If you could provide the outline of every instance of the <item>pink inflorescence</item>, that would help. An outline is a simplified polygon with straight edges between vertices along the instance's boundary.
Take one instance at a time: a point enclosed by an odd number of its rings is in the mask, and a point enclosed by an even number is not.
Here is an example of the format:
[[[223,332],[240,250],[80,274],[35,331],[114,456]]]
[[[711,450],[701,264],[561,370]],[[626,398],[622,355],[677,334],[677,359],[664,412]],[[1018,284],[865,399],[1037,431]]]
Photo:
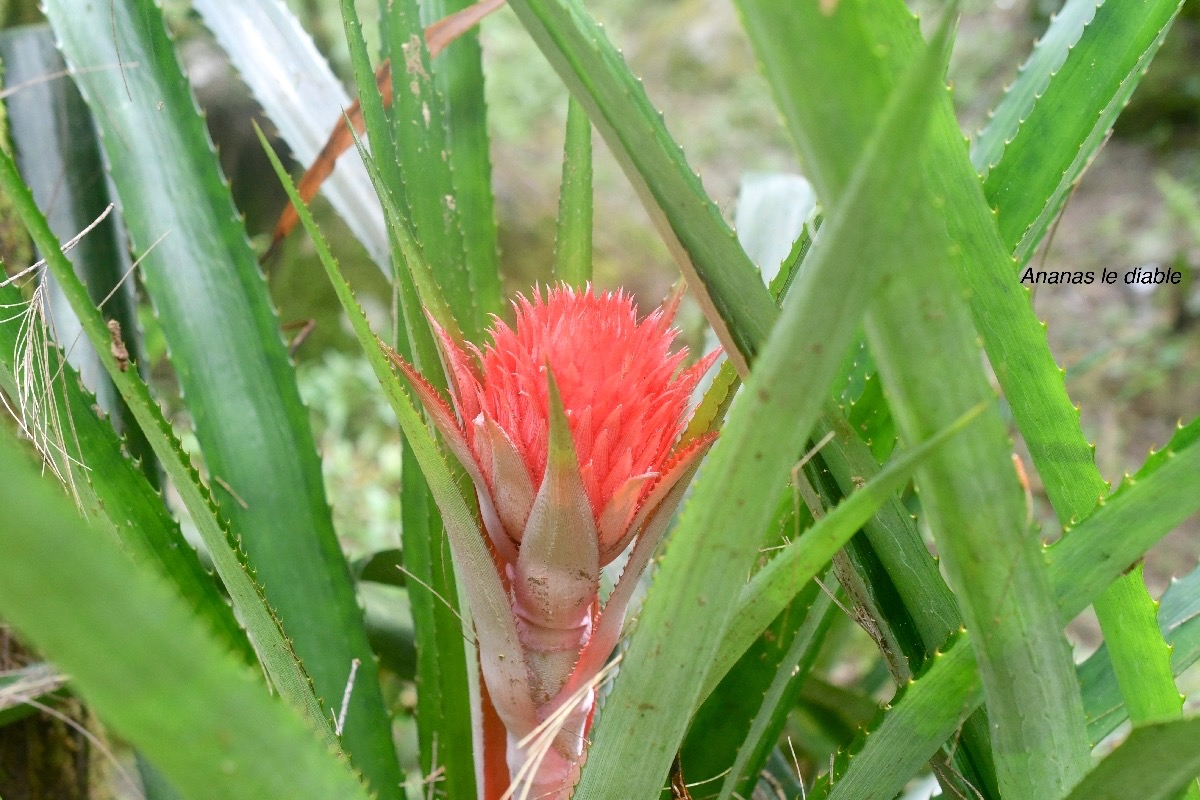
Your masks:
[[[655,475],[666,463],[674,443],[685,427],[690,394],[717,352],[676,377],[677,370],[687,355],[686,348],[670,352],[676,332],[662,308],[639,322],[632,298],[623,292],[595,294],[590,288],[583,291],[562,287],[549,290],[546,299],[518,297],[514,329],[498,319],[491,330],[494,342],[481,353],[482,379],[471,387],[477,406],[501,428],[514,443],[533,483],[540,483],[547,459],[549,416],[546,367],[550,369],[557,383],[593,514],[597,518],[625,482],[635,477]],[[458,410],[469,420],[479,413],[475,404]],[[482,453],[471,436],[472,448],[478,458]],[[651,484],[645,481],[638,495],[648,492]],[[460,385],[458,402],[465,401]]]
[[[666,485],[713,437],[703,437],[684,449],[674,449],[687,420],[689,398],[699,379],[718,357],[717,351],[680,372],[687,350],[670,351],[676,332],[669,324],[675,307],[670,303],[639,321],[633,299],[623,292],[602,293],[559,286],[531,299],[518,298],[513,328],[497,319],[491,329],[493,341],[481,350],[470,343],[460,347],[448,333],[435,325],[452,384],[450,393],[455,415],[409,365],[401,365],[414,383],[456,456],[466,467],[478,489],[487,530],[502,559],[514,563],[534,497],[545,475],[550,443],[549,376],[553,378],[563,405],[587,502],[597,527],[602,565],[616,557],[636,533],[638,514]]]

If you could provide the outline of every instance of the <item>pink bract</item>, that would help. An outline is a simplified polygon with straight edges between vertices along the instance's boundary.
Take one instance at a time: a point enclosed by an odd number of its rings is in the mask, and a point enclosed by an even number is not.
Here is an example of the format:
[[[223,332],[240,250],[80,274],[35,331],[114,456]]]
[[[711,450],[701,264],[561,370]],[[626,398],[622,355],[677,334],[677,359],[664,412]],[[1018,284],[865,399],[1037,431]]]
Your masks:
[[[481,350],[472,345],[458,346],[447,333],[435,325],[452,383],[451,399],[458,418],[453,421],[435,413],[439,426],[481,490],[488,531],[503,559],[514,562],[533,498],[544,476],[549,449],[549,371],[558,387],[587,499],[600,536],[601,565],[610,562],[630,541],[637,512],[666,488],[664,480],[693,451],[671,452],[687,423],[689,401],[695,386],[720,353],[716,351],[680,372],[687,350],[670,351],[677,332],[670,326],[675,304],[657,309],[639,322],[633,299],[623,291],[599,293],[562,286],[516,301],[514,327],[497,319],[490,330],[493,341]],[[525,475],[516,474],[515,465],[522,465]]]
[[[547,366],[557,382],[587,493],[596,518],[626,480],[658,471],[664,464],[685,423],[691,392],[712,360],[705,360],[676,377],[687,350],[670,353],[675,331],[661,308],[639,323],[631,297],[621,292],[599,294],[566,288],[552,290],[545,301],[536,295],[532,302],[522,297],[517,302],[515,329],[499,321],[492,328],[493,344],[486,347],[482,357],[483,379],[473,387],[484,412],[499,425],[516,446],[534,481],[539,481],[545,469],[548,441]]]

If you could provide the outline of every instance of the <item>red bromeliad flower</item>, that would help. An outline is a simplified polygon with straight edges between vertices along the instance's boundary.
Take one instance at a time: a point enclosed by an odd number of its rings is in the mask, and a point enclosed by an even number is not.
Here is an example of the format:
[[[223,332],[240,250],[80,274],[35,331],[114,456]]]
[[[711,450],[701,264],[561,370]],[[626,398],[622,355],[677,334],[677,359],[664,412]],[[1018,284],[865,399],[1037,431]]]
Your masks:
[[[462,348],[435,323],[451,387],[452,408],[408,363],[397,360],[453,452],[472,479],[525,662],[527,683],[519,687],[487,685],[488,694],[507,732],[507,760],[511,775],[530,785],[532,797],[568,798],[581,766],[593,699],[590,685],[617,643],[629,598],[701,455],[716,435],[706,435],[680,446],[692,390],[719,354],[715,352],[680,372],[687,351],[670,352],[675,332],[670,326],[677,299],[639,322],[630,296],[558,287],[530,300],[518,298],[515,328],[497,320],[491,329],[492,345]],[[602,609],[599,598],[600,569],[620,555],[637,536],[637,542],[617,586]],[[518,742],[568,701],[574,703],[541,749]],[[480,649],[486,679],[488,659],[503,657]]]

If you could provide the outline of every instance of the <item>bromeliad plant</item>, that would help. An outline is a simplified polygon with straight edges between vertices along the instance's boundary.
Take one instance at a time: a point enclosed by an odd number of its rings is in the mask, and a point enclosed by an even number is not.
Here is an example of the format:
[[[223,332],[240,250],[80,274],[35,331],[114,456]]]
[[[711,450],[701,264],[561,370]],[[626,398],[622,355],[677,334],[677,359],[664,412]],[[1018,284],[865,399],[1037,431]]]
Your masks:
[[[1099,476],[1062,377],[1018,276],[1153,57],[1178,9],[1178,0],[1069,0],[968,152],[943,83],[954,10],[927,42],[901,0],[738,0],[738,11],[823,210],[818,232],[781,231],[788,254],[769,288],[746,253],[765,243],[733,236],[637,80],[579,0],[510,0],[509,7],[572,93],[553,287],[506,305],[501,298],[479,43],[470,35],[447,42],[496,3],[381,1],[381,47],[395,72],[373,70],[353,1],[342,3],[362,108],[337,131],[366,130],[372,156],[338,166],[324,189],[393,282],[399,315],[385,351],[286,173],[279,171],[403,433],[401,544],[349,569],[337,542],[312,435],[277,319],[156,5],[148,0],[48,0],[45,13],[89,111],[91,165],[43,169],[62,150],[37,123],[63,102],[11,114],[17,159],[0,154],[3,196],[29,232],[107,377],[127,439],[120,439],[56,348],[28,338],[65,330],[65,314],[6,284],[0,303],[21,316],[0,323],[0,386],[26,430],[40,434],[46,477],[8,434],[0,446],[0,614],[69,676],[69,686],[137,749],[149,797],[240,798],[562,797],[649,800],[662,793],[892,799],[914,775],[933,774],[946,795],[1015,800],[1196,797],[1198,720],[1182,717],[1174,676],[1200,657],[1200,572],[1178,581],[1157,606],[1132,564],[1200,505],[1200,421],[1193,421],[1114,493]],[[669,329],[677,298],[640,320],[628,294],[590,289],[590,150],[593,125],[635,186],[728,358],[689,417],[689,396],[713,357],[686,368]],[[195,0],[195,5],[299,160],[330,166],[320,148],[348,100],[286,8],[268,0]],[[106,197],[48,224],[42,213],[63,174],[98,192],[102,160],[194,425],[206,479],[195,471],[143,380],[134,317],[115,313],[113,255],[74,251],[86,288],[59,246],[105,213],[89,236],[123,241]],[[830,687],[817,664],[845,605],[866,625],[897,695],[881,710],[870,687]],[[980,342],[1065,536],[1043,548],[1012,464],[1011,436],[979,358]],[[1091,603],[1105,632],[1106,651],[1076,669],[1062,627]],[[210,575],[162,503],[158,470],[171,482],[216,574]],[[416,683],[415,713],[387,707],[380,672]],[[1091,748],[1127,718],[1134,733],[1095,768]],[[941,560],[934,561],[901,493],[910,481]],[[402,569],[411,622],[379,596]],[[417,752],[398,758],[392,723],[417,726]],[[613,591],[602,598],[600,570],[630,550]],[[625,624],[639,576],[650,576],[635,628]]]
[[[517,302],[515,328],[496,320],[484,351],[468,345],[475,359],[435,323],[443,358],[452,379],[454,410],[406,360],[394,356],[458,461],[471,477],[504,594],[492,602],[510,606],[525,671],[512,683],[501,662],[514,654],[492,651],[482,640],[479,654],[488,695],[507,733],[507,763],[514,779],[527,784],[532,797],[567,798],[577,780],[594,707],[595,683],[617,643],[632,592],[673,515],[686,482],[715,433],[676,447],[686,427],[690,395],[718,355],[717,351],[677,375],[687,350],[671,353],[671,322],[679,297],[639,322],[631,297],[562,286]],[[607,602],[600,604],[600,570],[618,558],[637,537],[637,541]],[[469,573],[470,564],[461,564],[464,579],[493,587],[498,583]],[[503,747],[484,730],[484,747]]]

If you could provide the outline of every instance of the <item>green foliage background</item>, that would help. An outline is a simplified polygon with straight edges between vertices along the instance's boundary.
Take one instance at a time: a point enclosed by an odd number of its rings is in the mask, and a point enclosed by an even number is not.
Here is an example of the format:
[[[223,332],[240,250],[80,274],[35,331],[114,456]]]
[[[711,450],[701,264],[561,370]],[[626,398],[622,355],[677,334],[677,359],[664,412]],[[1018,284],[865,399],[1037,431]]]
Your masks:
[[[41,477],[15,423],[0,443],[0,616],[70,676],[69,685],[134,753],[149,797],[474,797],[471,645],[461,626],[466,606],[490,635],[474,501],[377,347],[377,333],[444,386],[423,307],[476,340],[504,295],[556,277],[630,287],[649,308],[681,274],[691,290],[681,321],[694,347],[715,336],[729,354],[687,434],[724,426],[664,551],[597,726],[577,798],[655,797],[677,755],[696,796],[808,796],[890,798],[934,779],[951,796],[1034,798],[1199,797],[1195,718],[1180,714],[1200,657],[1195,523],[1200,397],[1193,275],[1199,226],[1194,7],[1174,2],[1068,2],[1051,22],[1042,7],[922,4],[920,23],[898,1],[665,3],[517,0],[419,71],[385,110],[371,68],[460,3],[311,3],[292,7],[340,75],[360,86],[372,156],[343,191],[385,210],[380,238],[355,242],[339,200],[321,201],[261,276],[255,260],[284,197],[248,121],[266,121],[277,150],[329,132],[334,118],[314,109],[286,122],[274,67],[284,51],[218,35],[263,111],[240,90],[203,26],[260,8],[307,48],[307,37],[280,6],[116,0],[110,5],[54,0],[45,11],[86,103],[72,112],[91,162],[63,145],[0,159],[6,268],[25,266],[20,219],[65,298],[52,313],[82,326],[67,355],[84,374],[106,372],[93,399],[51,346],[40,369],[19,358],[31,285],[1,287],[0,386],[24,426],[51,430]],[[1184,271],[1187,283],[1149,297],[1109,287],[1021,289],[1019,267],[1123,270],[1149,261]],[[821,205],[732,232],[731,219],[772,190],[743,172],[806,174]],[[66,219],[30,170],[30,158],[102,193]],[[119,207],[85,243],[107,237],[109,256],[57,250],[106,206],[108,190]],[[137,257],[138,308],[97,303],[125,272],[124,249]],[[787,251],[769,290],[748,254]],[[1128,717],[1136,731],[1095,768],[1105,737]],[[37,666],[0,673],[0,692],[16,694]],[[297,74],[337,88],[314,51]],[[5,26],[39,17],[26,3],[0,5]],[[116,319],[136,366],[123,363],[107,320]],[[291,352],[292,324],[308,320],[315,333]],[[205,107],[226,183],[192,95]],[[20,701],[2,701],[0,725],[20,716]],[[1050,26],[1021,69],[1028,38]],[[1117,138],[1099,149],[1122,109]],[[37,57],[54,60],[48,33]]]

